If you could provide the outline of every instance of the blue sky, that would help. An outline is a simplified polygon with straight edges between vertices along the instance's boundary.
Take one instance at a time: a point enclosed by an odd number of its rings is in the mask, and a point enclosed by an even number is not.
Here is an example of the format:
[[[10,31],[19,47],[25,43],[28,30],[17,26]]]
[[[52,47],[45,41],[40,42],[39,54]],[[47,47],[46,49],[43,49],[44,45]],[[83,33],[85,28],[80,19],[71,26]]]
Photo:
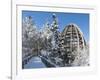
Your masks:
[[[44,26],[42,25],[46,23],[46,21],[50,21],[48,22],[52,23],[52,14],[55,13],[58,19],[59,28],[60,32],[64,29],[65,26],[71,23],[73,23],[77,24],[83,33],[86,41],[88,42],[89,40],[89,14],[83,13],[69,13],[55,12],[47,12],[33,11],[22,11],[22,18],[24,18],[30,16],[32,17],[35,22],[36,25],[39,29]]]

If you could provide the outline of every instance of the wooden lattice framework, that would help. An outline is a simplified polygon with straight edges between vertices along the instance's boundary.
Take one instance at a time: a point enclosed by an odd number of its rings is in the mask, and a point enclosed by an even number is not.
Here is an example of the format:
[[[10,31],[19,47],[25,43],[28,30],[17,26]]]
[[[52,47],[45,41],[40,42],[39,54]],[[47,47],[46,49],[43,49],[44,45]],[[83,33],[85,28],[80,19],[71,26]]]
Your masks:
[[[86,42],[84,38],[83,34],[79,27],[75,24],[71,23],[72,24],[67,25],[63,31],[62,33],[62,37],[63,45],[65,48],[68,54],[69,53],[70,53],[75,50],[79,51],[80,49],[84,49],[86,46]]]

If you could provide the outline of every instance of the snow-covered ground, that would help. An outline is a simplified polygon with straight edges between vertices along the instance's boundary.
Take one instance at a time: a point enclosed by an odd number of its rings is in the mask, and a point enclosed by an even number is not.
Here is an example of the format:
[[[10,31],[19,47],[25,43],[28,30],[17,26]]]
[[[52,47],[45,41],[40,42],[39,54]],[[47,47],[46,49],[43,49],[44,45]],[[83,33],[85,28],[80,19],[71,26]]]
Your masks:
[[[40,57],[32,57],[34,58],[30,59],[30,61],[25,65],[24,66],[25,69],[34,68],[45,68],[45,66],[43,62],[42,62]]]

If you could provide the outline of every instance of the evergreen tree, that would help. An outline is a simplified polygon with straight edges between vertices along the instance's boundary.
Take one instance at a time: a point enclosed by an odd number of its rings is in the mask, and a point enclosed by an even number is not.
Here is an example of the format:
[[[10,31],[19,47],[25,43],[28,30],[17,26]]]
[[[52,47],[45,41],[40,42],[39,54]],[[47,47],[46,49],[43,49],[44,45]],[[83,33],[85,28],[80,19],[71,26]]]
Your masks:
[[[53,21],[51,25],[52,36],[51,39],[51,46],[50,53],[51,51],[50,57],[51,61],[55,63],[57,65],[62,66],[63,65],[62,61],[63,61],[61,57],[60,57],[64,52],[64,51],[61,41],[61,33],[59,31],[58,21],[56,15],[57,14],[53,14],[52,19],[53,17]]]
[[[52,44],[53,46],[52,47],[56,49],[57,47],[58,49],[58,45],[59,39],[58,40],[59,37],[58,24],[57,18],[55,14],[53,14],[52,18],[53,16],[53,21],[51,25],[51,30],[53,34],[52,37]]]

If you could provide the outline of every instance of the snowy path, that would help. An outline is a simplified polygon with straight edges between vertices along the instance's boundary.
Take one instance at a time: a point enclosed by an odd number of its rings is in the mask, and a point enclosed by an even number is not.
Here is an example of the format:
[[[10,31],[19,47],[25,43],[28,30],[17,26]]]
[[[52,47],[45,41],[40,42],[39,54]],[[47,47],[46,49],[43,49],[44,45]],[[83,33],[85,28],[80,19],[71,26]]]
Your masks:
[[[34,68],[45,68],[45,66],[43,62],[42,63],[41,58],[37,57],[34,57],[31,59],[30,60],[24,67],[25,69]]]

